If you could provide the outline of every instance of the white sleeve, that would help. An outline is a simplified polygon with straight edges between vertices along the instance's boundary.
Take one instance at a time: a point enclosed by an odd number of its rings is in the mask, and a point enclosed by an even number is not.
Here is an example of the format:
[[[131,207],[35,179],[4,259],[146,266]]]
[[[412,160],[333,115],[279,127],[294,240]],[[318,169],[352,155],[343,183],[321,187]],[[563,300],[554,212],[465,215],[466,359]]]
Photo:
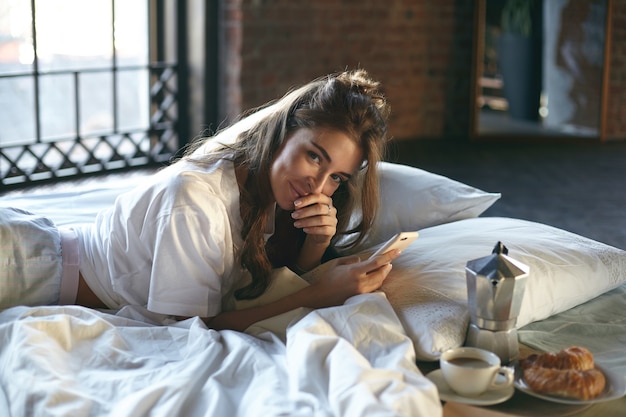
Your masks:
[[[149,296],[147,308],[154,312],[169,315],[211,317],[221,312],[222,295],[230,289],[230,284],[224,282],[225,277],[230,276],[234,261],[232,236],[227,211],[222,201],[216,198],[202,198],[202,205],[190,205],[174,207],[170,213],[155,219],[154,259],[150,280]]]

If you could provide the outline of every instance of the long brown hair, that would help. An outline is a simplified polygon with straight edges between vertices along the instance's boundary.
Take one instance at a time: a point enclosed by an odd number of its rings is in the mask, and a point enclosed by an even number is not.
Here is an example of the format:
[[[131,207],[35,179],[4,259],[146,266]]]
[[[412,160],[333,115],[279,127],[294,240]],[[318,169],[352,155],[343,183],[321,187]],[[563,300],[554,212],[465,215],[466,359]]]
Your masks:
[[[347,235],[354,236],[346,247],[357,245],[370,229],[377,212],[379,198],[378,187],[377,162],[383,159],[386,139],[389,108],[379,88],[379,83],[371,79],[364,69],[334,74],[320,78],[288,93],[279,100],[244,116],[241,121],[232,126],[234,132],[228,128],[211,138],[205,138],[195,144],[184,157],[199,163],[210,163],[223,158],[232,159],[237,167],[244,167],[249,172],[240,197],[243,224],[242,233],[243,244],[240,263],[251,273],[252,279],[250,284],[238,290],[235,294],[238,299],[252,299],[262,294],[268,286],[272,267],[265,250],[264,230],[267,219],[267,210],[274,202],[270,184],[270,170],[275,154],[289,135],[300,128],[328,128],[344,132],[362,147],[364,158],[362,169],[347,182],[342,184],[333,195],[333,204],[337,210],[337,233],[331,242],[331,246],[336,245],[338,239]],[[193,152],[212,139],[217,143],[209,153]],[[351,214],[358,203],[360,207],[360,222],[350,225]]]

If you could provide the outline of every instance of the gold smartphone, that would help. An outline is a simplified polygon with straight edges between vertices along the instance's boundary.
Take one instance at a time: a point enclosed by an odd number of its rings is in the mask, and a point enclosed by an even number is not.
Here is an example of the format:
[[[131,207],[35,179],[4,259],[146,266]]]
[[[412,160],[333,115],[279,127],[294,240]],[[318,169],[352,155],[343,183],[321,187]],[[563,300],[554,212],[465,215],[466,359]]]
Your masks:
[[[411,243],[417,239],[419,235],[417,231],[411,232],[401,232],[397,234],[387,241],[384,245],[371,255],[369,259],[371,259],[374,257],[387,252],[394,249],[398,249],[402,251],[408,247]]]

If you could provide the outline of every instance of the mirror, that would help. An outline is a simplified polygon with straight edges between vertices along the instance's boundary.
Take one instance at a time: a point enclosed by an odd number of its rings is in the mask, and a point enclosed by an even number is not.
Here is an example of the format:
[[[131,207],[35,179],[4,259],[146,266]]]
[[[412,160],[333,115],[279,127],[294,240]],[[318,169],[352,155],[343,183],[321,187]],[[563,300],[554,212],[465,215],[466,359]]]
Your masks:
[[[525,138],[577,138],[602,139],[603,99],[607,57],[605,50],[608,29],[607,18],[612,0],[477,0],[475,15],[474,76],[473,96],[475,100],[471,117],[472,137],[504,140],[516,137]]]

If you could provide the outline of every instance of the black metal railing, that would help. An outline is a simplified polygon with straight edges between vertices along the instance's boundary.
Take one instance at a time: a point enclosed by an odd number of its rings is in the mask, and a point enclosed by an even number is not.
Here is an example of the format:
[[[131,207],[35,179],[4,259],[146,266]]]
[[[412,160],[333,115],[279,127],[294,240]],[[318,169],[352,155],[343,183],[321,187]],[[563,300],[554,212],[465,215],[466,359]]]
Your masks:
[[[187,141],[188,123],[187,49],[186,24],[187,8],[185,0],[174,2],[174,17],[167,14],[164,0],[149,2],[152,30],[150,40],[153,62],[139,65],[132,62],[121,62],[114,47],[111,59],[101,65],[82,68],[41,70],[37,52],[37,42],[35,1],[31,0],[33,63],[29,70],[0,73],[0,82],[11,83],[13,78],[32,85],[32,133],[3,141],[0,134],[0,182],[2,190],[93,174],[145,166],[165,165]],[[73,102],[71,110],[74,126],[64,126],[61,133],[42,132],[42,112],[48,111],[50,104],[41,102],[41,83],[63,78],[71,86],[64,90],[64,105]],[[111,118],[103,128],[91,129],[80,126],[86,110],[84,106],[87,100],[81,99],[81,92],[85,90],[86,78],[104,73],[113,90],[107,91],[106,114]],[[141,113],[147,115],[138,123],[121,123],[120,119],[130,106],[119,93],[138,87],[119,79],[133,71],[141,75],[136,77],[138,83],[144,83],[137,91],[149,91],[149,104],[142,92]],[[165,33],[171,31],[176,47],[174,55],[166,59],[165,46]],[[115,26],[116,0],[111,0],[112,14],[112,34]],[[89,86],[99,91],[109,89],[107,85]]]
[[[56,180],[63,178],[142,166],[166,163],[176,152],[179,147],[177,128],[178,124],[177,109],[178,103],[177,78],[177,64],[155,63],[140,68],[149,70],[150,77],[150,118],[148,127],[141,129],[119,129],[117,119],[117,102],[113,99],[113,126],[110,132],[95,134],[82,134],[79,126],[81,102],[78,94],[81,75],[91,72],[110,71],[112,69],[89,69],[77,71],[58,71],[46,73],[46,75],[71,74],[74,80],[74,103],[75,135],[64,137],[57,137],[52,140],[41,140],[40,126],[36,127],[37,137],[32,143],[0,145],[0,179],[4,188],[22,186],[36,182]],[[116,69],[118,71],[141,69],[133,66]],[[12,74],[11,77],[27,75]],[[39,125],[39,116],[36,123]]]

